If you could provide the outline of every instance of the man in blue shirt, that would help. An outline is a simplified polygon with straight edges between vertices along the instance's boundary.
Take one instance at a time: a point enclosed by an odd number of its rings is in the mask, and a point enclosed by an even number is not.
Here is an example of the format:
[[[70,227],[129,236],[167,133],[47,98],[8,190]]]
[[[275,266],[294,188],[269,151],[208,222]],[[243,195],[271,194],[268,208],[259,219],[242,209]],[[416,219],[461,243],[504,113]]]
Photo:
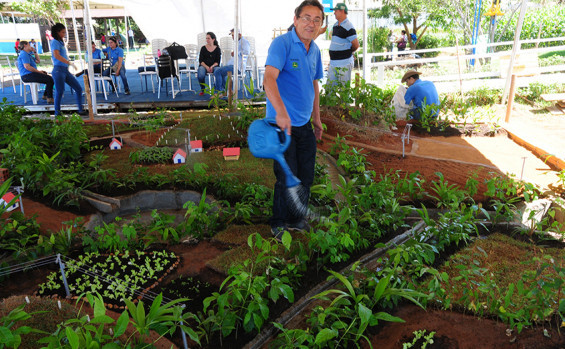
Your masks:
[[[96,44],[93,40],[92,45],[92,59],[94,59],[93,63],[93,67],[94,73],[101,74],[102,72],[102,59],[106,58],[106,52],[104,52],[96,47]],[[88,76],[88,70],[86,69],[74,75],[77,77],[81,76],[83,74],[87,74]],[[85,53],[85,61],[88,62],[89,58],[87,53]]]
[[[224,91],[227,79],[228,71],[234,72],[234,64],[233,51],[232,56],[226,65],[218,68],[214,70],[215,84],[215,89],[218,91]],[[238,70],[239,74],[245,74],[246,61],[247,57],[250,53],[250,44],[246,39],[242,37],[241,31],[239,31],[238,50],[239,61],[238,66]],[[233,40],[234,36],[234,29],[231,29],[230,33]]]
[[[407,114],[412,118],[410,119],[420,120],[422,113],[427,109],[426,106],[433,106],[431,112],[430,116],[435,117],[439,114],[439,109],[440,103],[437,90],[433,82],[421,80],[419,78],[420,73],[411,69],[410,71],[406,72],[401,81],[402,83],[406,83],[408,88],[404,97],[406,105],[413,101],[414,108]]]
[[[359,47],[356,31],[347,17],[348,9],[345,3],[337,3],[335,7],[330,9],[334,11],[335,17],[337,20],[332,29],[332,36],[329,50],[330,58],[330,63],[328,71],[328,83],[335,81],[341,81],[342,83],[349,84],[351,77],[351,71],[353,67],[353,54]]]
[[[313,40],[316,36],[324,18],[322,5],[316,0],[305,0],[295,10],[293,30],[274,39],[269,49],[265,69],[264,86],[267,97],[266,119],[272,123],[276,123],[286,135],[291,137],[291,144],[283,156],[294,174],[308,191],[313,182],[316,151],[316,140],[322,138],[322,125],[320,120],[318,80],[324,77],[320,50]],[[309,228],[304,218],[295,216],[288,208],[285,196],[286,186],[284,173],[280,165],[274,161],[274,172],[277,180],[275,184],[273,202],[273,215],[270,221],[272,233],[277,239],[281,238],[285,230],[304,230]],[[302,198],[304,206],[308,204],[309,194]]]
[[[20,51],[17,61],[17,66],[21,76],[21,80],[27,83],[31,83],[33,82],[45,84],[46,86],[43,98],[48,103],[54,103],[53,94],[54,79],[45,71],[39,70],[38,71],[36,63],[40,62],[39,56],[34,48],[26,41],[21,41],[18,48]]]

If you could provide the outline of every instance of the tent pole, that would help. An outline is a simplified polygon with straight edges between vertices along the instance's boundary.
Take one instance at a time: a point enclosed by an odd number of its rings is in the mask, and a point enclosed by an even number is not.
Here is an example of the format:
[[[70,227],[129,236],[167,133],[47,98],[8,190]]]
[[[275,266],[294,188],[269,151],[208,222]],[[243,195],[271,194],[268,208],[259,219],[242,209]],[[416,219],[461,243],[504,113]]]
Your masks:
[[[234,94],[234,101],[238,101],[238,94],[239,70],[238,72],[239,64],[239,19],[239,10],[240,4],[239,0],[235,0],[235,16],[234,39],[234,75],[233,73],[234,78],[233,84],[235,93]]]
[[[73,24],[74,33],[76,44],[76,49],[78,53],[79,59],[83,56],[82,55],[79,38],[77,27],[77,23],[74,9],[73,0],[69,0],[70,5],[71,9]],[[81,65],[81,69],[85,67]]]
[[[368,38],[367,17],[367,7],[366,0],[363,0],[363,78],[366,82],[367,80],[367,70],[369,62],[367,62],[367,58],[366,60],[367,54]]]
[[[515,32],[514,41],[512,52],[510,59],[507,75],[505,87],[502,98],[502,105],[506,104],[509,90],[511,81],[512,72],[514,64],[516,54],[521,48],[520,37],[525,14],[527,8],[527,4],[528,0],[522,0],[522,6],[520,14]]]
[[[128,23],[126,10],[126,6],[125,1],[123,1],[124,11],[124,17],[125,31],[125,35],[127,43],[126,45],[128,56],[129,54],[129,28]],[[125,65],[125,60],[124,63]]]
[[[16,33],[16,37],[20,37],[19,36],[17,28],[17,25],[15,19],[13,11],[11,14],[12,15],[12,19],[14,24],[14,28]]]
[[[97,114],[96,85],[95,87],[94,72],[92,58],[92,43],[91,20],[89,4],[89,0],[84,0],[84,9],[85,13],[83,17],[85,22],[85,29],[87,32],[86,54],[88,58],[88,74],[90,87],[92,106],[93,115],[96,116]]]
[[[206,32],[205,18],[204,13],[204,0],[202,0],[200,1],[201,5],[201,10],[202,26],[202,30],[205,34]]]

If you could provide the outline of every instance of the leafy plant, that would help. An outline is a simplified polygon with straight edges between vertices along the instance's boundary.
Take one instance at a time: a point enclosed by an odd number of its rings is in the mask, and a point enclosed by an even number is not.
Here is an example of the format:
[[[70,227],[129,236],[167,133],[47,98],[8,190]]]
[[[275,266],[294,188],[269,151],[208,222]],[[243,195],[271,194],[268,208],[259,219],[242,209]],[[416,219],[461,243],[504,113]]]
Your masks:
[[[18,348],[22,341],[22,336],[31,333],[31,332],[42,333],[42,331],[26,326],[15,327],[17,323],[27,320],[36,313],[29,314],[23,310],[25,306],[25,304],[16,308],[6,315],[0,318],[0,349],[7,348]]]
[[[129,156],[132,163],[157,164],[171,163],[174,150],[167,147],[146,147],[142,149],[134,152],[131,152]]]

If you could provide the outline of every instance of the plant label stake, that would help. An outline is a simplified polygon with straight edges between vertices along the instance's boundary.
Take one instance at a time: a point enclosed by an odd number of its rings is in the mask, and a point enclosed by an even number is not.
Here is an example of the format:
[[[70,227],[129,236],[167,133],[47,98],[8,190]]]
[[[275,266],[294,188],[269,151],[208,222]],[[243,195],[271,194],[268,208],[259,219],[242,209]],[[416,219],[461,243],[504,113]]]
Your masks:
[[[115,137],[115,129],[114,120],[111,121],[112,127],[112,133],[114,139]]]
[[[191,145],[190,143],[191,139],[190,135],[190,131],[191,130],[187,129],[187,152],[190,157],[191,153]]]
[[[521,172],[520,180],[522,180],[523,176],[524,169],[525,165],[526,157],[522,157],[523,162]]]
[[[184,332],[181,327],[181,334],[183,342],[183,345],[184,349],[188,349],[188,346],[185,332]],[[183,326],[183,322],[181,319],[180,324],[182,326]],[[183,303],[182,308],[184,311],[185,306]]]
[[[62,279],[64,284],[66,295],[67,298],[70,298],[70,292],[64,269],[65,269],[65,264],[62,262],[60,254],[57,254],[57,259],[56,257],[55,263],[57,263],[59,264],[62,275]]]
[[[290,210],[297,216],[303,218],[311,215],[307,206],[308,189],[304,187],[299,179],[293,174],[284,157],[284,153],[288,148],[292,138],[288,136],[277,126],[271,124],[264,119],[260,120],[255,120],[251,125],[248,132],[248,138],[249,150],[255,157],[262,158],[272,159],[278,162],[285,174],[286,191],[287,201]]]
[[[408,123],[405,127],[403,133],[401,137],[402,141],[402,156],[404,159],[405,155],[405,140],[407,145],[408,143],[409,145],[410,137],[410,131],[412,126],[413,125]]]

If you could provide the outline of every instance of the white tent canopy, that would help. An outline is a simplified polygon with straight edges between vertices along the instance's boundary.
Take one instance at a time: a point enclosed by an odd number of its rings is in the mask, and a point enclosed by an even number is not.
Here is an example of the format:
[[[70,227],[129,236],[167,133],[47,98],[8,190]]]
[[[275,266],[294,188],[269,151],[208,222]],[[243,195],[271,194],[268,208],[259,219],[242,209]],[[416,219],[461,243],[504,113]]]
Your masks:
[[[90,3],[92,8],[96,3],[110,4],[124,7],[133,18],[149,41],[158,38],[165,39],[170,42],[174,41],[180,44],[197,44],[197,34],[210,31],[215,33],[218,38],[229,35],[229,30],[234,27],[235,10],[234,1],[216,0],[190,0],[186,1],[174,0],[96,0]],[[240,0],[241,11],[240,16],[242,35],[256,37],[257,55],[265,56],[270,43],[273,37],[273,28],[287,28],[292,22],[295,8],[300,4],[301,0],[283,0],[279,1],[265,0]]]

